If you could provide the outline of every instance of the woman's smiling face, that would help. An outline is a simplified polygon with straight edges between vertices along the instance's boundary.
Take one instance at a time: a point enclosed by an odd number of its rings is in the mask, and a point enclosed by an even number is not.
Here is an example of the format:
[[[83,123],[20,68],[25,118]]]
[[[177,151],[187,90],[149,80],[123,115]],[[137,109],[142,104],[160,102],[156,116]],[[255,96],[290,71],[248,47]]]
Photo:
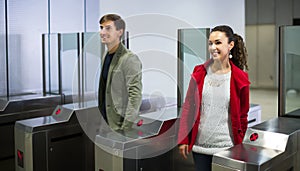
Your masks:
[[[234,42],[232,41],[228,43],[228,38],[224,32],[218,31],[213,31],[215,32],[211,32],[209,38],[209,51],[211,55],[211,57],[215,60],[220,60],[222,61],[228,58],[229,56],[230,51],[233,47],[234,46]]]

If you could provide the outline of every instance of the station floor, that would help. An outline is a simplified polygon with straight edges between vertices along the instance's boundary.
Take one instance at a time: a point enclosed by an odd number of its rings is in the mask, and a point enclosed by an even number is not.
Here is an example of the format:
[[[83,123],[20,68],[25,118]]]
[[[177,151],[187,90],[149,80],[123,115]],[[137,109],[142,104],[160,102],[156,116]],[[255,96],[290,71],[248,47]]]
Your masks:
[[[278,104],[279,106],[278,99],[278,90],[272,89],[251,89],[250,92],[250,102],[253,103],[258,104],[262,107],[261,120],[262,122],[278,116]],[[286,92],[286,101],[285,105],[286,109],[286,113],[288,113],[295,110],[300,108],[300,92],[294,91],[296,90],[290,90]]]
[[[259,104],[261,107],[261,120],[262,122],[278,116],[278,90],[272,89],[250,89],[250,103],[257,104]]]

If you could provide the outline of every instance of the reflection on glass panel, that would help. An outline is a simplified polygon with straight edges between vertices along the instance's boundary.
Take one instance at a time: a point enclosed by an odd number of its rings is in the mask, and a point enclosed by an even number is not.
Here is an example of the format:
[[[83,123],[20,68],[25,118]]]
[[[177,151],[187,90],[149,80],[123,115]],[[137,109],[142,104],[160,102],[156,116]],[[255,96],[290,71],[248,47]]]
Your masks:
[[[98,91],[98,87],[100,75],[101,61],[101,57],[104,50],[104,46],[101,43],[100,37],[98,32],[86,32],[82,34],[83,40],[83,46],[82,50],[84,69],[83,78],[84,82],[83,87],[84,87],[85,95],[87,95],[90,93],[94,93]]]
[[[8,35],[8,44],[7,42],[8,49],[9,79],[8,77],[9,85],[9,91],[10,95],[30,94],[35,93],[42,93],[42,72],[41,60],[42,62],[41,53],[41,34],[47,32],[47,0],[42,0],[38,1],[34,0],[18,1],[20,0],[9,0],[7,2],[8,14],[7,14],[9,26],[7,31]]]
[[[89,96],[87,100],[91,100],[90,95],[92,94],[95,101],[95,92],[98,91],[98,85],[99,81],[101,56],[102,47],[99,35],[98,33],[91,32],[89,33],[83,33],[45,34],[43,35],[44,49],[44,66],[45,92],[51,94],[57,94],[72,95],[74,101],[81,101],[85,99],[84,96]]]
[[[9,34],[8,37],[8,48],[9,46],[8,52],[7,52],[9,56],[8,63],[9,68],[8,66],[9,79],[8,77],[9,85],[9,94],[13,96],[14,95],[26,93],[24,91],[25,88],[23,83],[22,82],[22,77],[25,73],[25,70],[23,74],[22,72],[23,68],[21,60],[21,35],[19,34]]]
[[[300,26],[286,26],[281,28],[282,30],[282,40],[281,45],[282,49],[281,58],[281,64],[280,62],[281,68],[280,74],[282,77],[281,84],[282,92],[281,99],[279,99],[283,101],[283,107],[285,110],[281,112],[288,113],[300,109],[300,66],[300,50],[299,46],[300,32]]]
[[[78,82],[78,76],[79,78],[78,71],[78,66],[79,52],[79,33],[63,33],[65,34],[61,34],[61,45],[60,49],[61,67],[62,92],[63,94],[68,95],[72,94],[72,88],[76,87],[77,85],[78,84],[72,85],[73,81]]]
[[[208,38],[210,29],[206,28],[195,28],[193,29],[182,29],[178,30],[179,52],[178,50],[179,55],[178,76],[178,80],[179,90],[182,97],[178,97],[179,101],[178,105],[179,104],[181,105],[185,96],[188,86],[190,80],[190,76],[195,66],[204,63],[208,58],[209,60],[208,45]]]
[[[74,33],[56,34],[44,34],[44,63],[45,71],[44,69],[45,83],[46,93],[53,94],[63,94],[68,95],[72,94],[72,89],[79,84],[73,85],[73,81],[78,82],[78,63],[77,63],[79,56],[79,33]]]
[[[59,86],[58,67],[59,69],[58,62],[58,55],[59,51],[58,46],[58,34],[44,34],[43,37],[44,37],[43,40],[44,47],[43,47],[44,69],[44,78],[45,82],[43,83],[45,84],[44,86],[46,93],[51,94],[58,94]]]
[[[0,97],[6,98],[8,96],[7,91],[7,81],[6,76],[7,72],[6,63],[6,33],[5,29],[6,25],[5,18],[5,5],[4,1],[1,1],[0,4],[0,86]]]

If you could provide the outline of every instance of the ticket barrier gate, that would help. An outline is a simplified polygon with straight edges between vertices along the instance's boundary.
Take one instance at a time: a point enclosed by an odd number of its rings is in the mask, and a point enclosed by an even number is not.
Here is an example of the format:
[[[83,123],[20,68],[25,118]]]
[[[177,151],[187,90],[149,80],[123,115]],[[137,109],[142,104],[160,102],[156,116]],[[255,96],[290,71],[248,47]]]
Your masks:
[[[15,152],[16,158],[15,163],[16,171],[38,171],[45,170],[49,171],[72,170],[93,171],[95,167],[94,152],[94,144],[95,138],[99,131],[103,131],[102,127],[106,127],[105,131],[109,130],[106,124],[100,115],[97,101],[90,101],[86,102],[61,105],[57,106],[50,116],[41,117],[17,121],[15,125]],[[146,117],[155,111],[159,111],[163,112],[165,108],[176,106],[175,99],[169,98],[143,96],[143,100],[140,109],[140,114]],[[177,111],[171,113],[177,116]]]
[[[85,133],[79,122],[77,113],[83,112],[91,115],[98,112],[97,102],[88,102],[83,104],[79,103],[60,105],[56,107],[51,116],[40,117],[16,122],[15,127],[15,150],[16,158],[15,163],[16,171],[49,171],[72,170],[89,171],[94,170],[93,147],[93,143]]]
[[[174,171],[182,171],[183,169],[188,170],[189,170],[192,168],[194,168],[194,164],[193,157],[192,155],[188,155],[188,159],[184,160],[183,160],[181,155],[178,152],[178,148],[174,148],[173,150],[175,150],[174,153]],[[260,123],[261,123],[261,106],[257,104],[250,104],[250,108],[248,114],[248,127],[251,127]]]
[[[57,105],[64,103],[69,101],[61,98],[64,96],[58,95],[50,95],[44,96],[40,94],[36,94],[32,93],[33,94],[27,94],[12,96],[8,98],[4,98],[0,99],[0,133],[1,137],[0,144],[0,170],[4,170],[9,171],[15,170],[14,157],[15,157],[14,152],[14,126],[16,121],[21,120],[37,117],[45,116],[50,115]]]
[[[151,112],[140,116],[134,123],[132,130],[116,133],[117,132],[106,131],[104,127],[96,137],[95,144],[95,170],[98,171],[158,171],[174,170],[173,157],[173,149],[176,145],[175,124],[177,117],[177,106],[175,105],[164,108],[164,110]]]
[[[282,117],[278,117],[264,122],[253,127],[248,129],[242,144],[237,145],[227,150],[218,153],[213,156],[212,169],[214,171],[296,171],[300,170],[300,162],[299,164],[300,156],[300,119],[296,118]]]

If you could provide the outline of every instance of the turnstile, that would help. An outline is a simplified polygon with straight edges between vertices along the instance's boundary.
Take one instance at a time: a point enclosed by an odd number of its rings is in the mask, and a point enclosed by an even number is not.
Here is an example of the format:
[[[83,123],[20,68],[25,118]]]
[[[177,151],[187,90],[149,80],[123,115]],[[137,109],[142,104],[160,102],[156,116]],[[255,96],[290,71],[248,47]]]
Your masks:
[[[248,127],[251,127],[260,123],[261,123],[261,106],[257,104],[250,104],[250,108],[248,114],[248,119],[247,117],[248,123]]]
[[[14,156],[15,158],[14,151],[14,126],[16,121],[31,118],[43,116],[50,115],[57,105],[64,103],[66,101],[62,101],[62,95],[50,95],[44,96],[41,94],[37,94],[31,93],[33,94],[27,94],[15,96],[12,96],[8,98],[4,98],[0,99],[0,133],[1,137],[0,144],[0,170],[11,171],[15,171]]]
[[[178,151],[178,148],[174,148],[173,150],[174,158],[173,157],[174,163],[174,171],[180,171],[183,169],[189,170],[193,170],[194,168],[194,162],[193,157],[192,155],[188,155],[188,159],[184,160],[182,158]],[[248,114],[248,119],[247,117],[248,123],[248,127],[252,127],[260,123],[261,123],[261,106],[257,104],[250,104],[250,108]]]
[[[215,171],[296,171],[300,170],[300,163],[298,162],[300,158],[300,119],[296,118],[278,117],[264,122],[253,127],[248,129],[242,144],[237,145],[227,150],[218,153],[213,156],[212,170]]]
[[[107,133],[112,132],[101,116],[98,107],[97,101],[87,101],[89,102],[76,103],[63,105],[59,105],[53,112],[51,116],[47,116],[29,119],[16,122],[15,127],[15,152],[16,158],[15,165],[17,171],[42,171],[40,170],[55,171],[66,170],[93,171],[95,167],[94,141],[100,142],[96,135],[102,135],[103,132]],[[173,117],[177,116],[176,99],[172,98],[165,98],[153,96],[143,96],[143,101],[140,110],[140,115],[144,117],[143,121],[139,121],[139,125],[138,128],[147,129],[149,128],[148,123],[154,123],[156,132],[167,132],[167,127],[172,123],[165,121],[157,121],[147,118],[152,116],[154,114],[159,114],[158,119],[163,119],[160,114],[163,114],[167,108],[172,108],[173,112],[169,112]],[[141,135],[141,130],[137,131],[135,124],[131,130],[136,130],[138,134],[133,134],[143,136],[149,133],[146,131]],[[155,135],[152,131],[151,136]],[[173,136],[175,136],[173,131]]]
[[[98,110],[97,103],[92,101],[91,102],[60,105],[54,110],[51,116],[40,117],[16,122],[15,127],[15,153],[17,157],[15,161],[16,167],[16,171],[49,171],[72,170],[87,171],[94,170],[94,164],[93,153],[94,155],[93,143],[87,135],[84,129],[89,125],[83,125],[89,118],[87,117],[98,118],[93,116],[93,114],[97,114]],[[98,122],[95,119],[93,123]]]
[[[99,171],[160,171],[173,170],[173,149],[176,145],[177,140],[175,132],[175,123],[177,119],[177,106],[176,105],[166,107],[162,110],[151,112],[140,116],[133,125],[133,129],[129,131],[116,133],[117,132],[106,131],[105,128],[96,136],[95,147],[95,170]]]

